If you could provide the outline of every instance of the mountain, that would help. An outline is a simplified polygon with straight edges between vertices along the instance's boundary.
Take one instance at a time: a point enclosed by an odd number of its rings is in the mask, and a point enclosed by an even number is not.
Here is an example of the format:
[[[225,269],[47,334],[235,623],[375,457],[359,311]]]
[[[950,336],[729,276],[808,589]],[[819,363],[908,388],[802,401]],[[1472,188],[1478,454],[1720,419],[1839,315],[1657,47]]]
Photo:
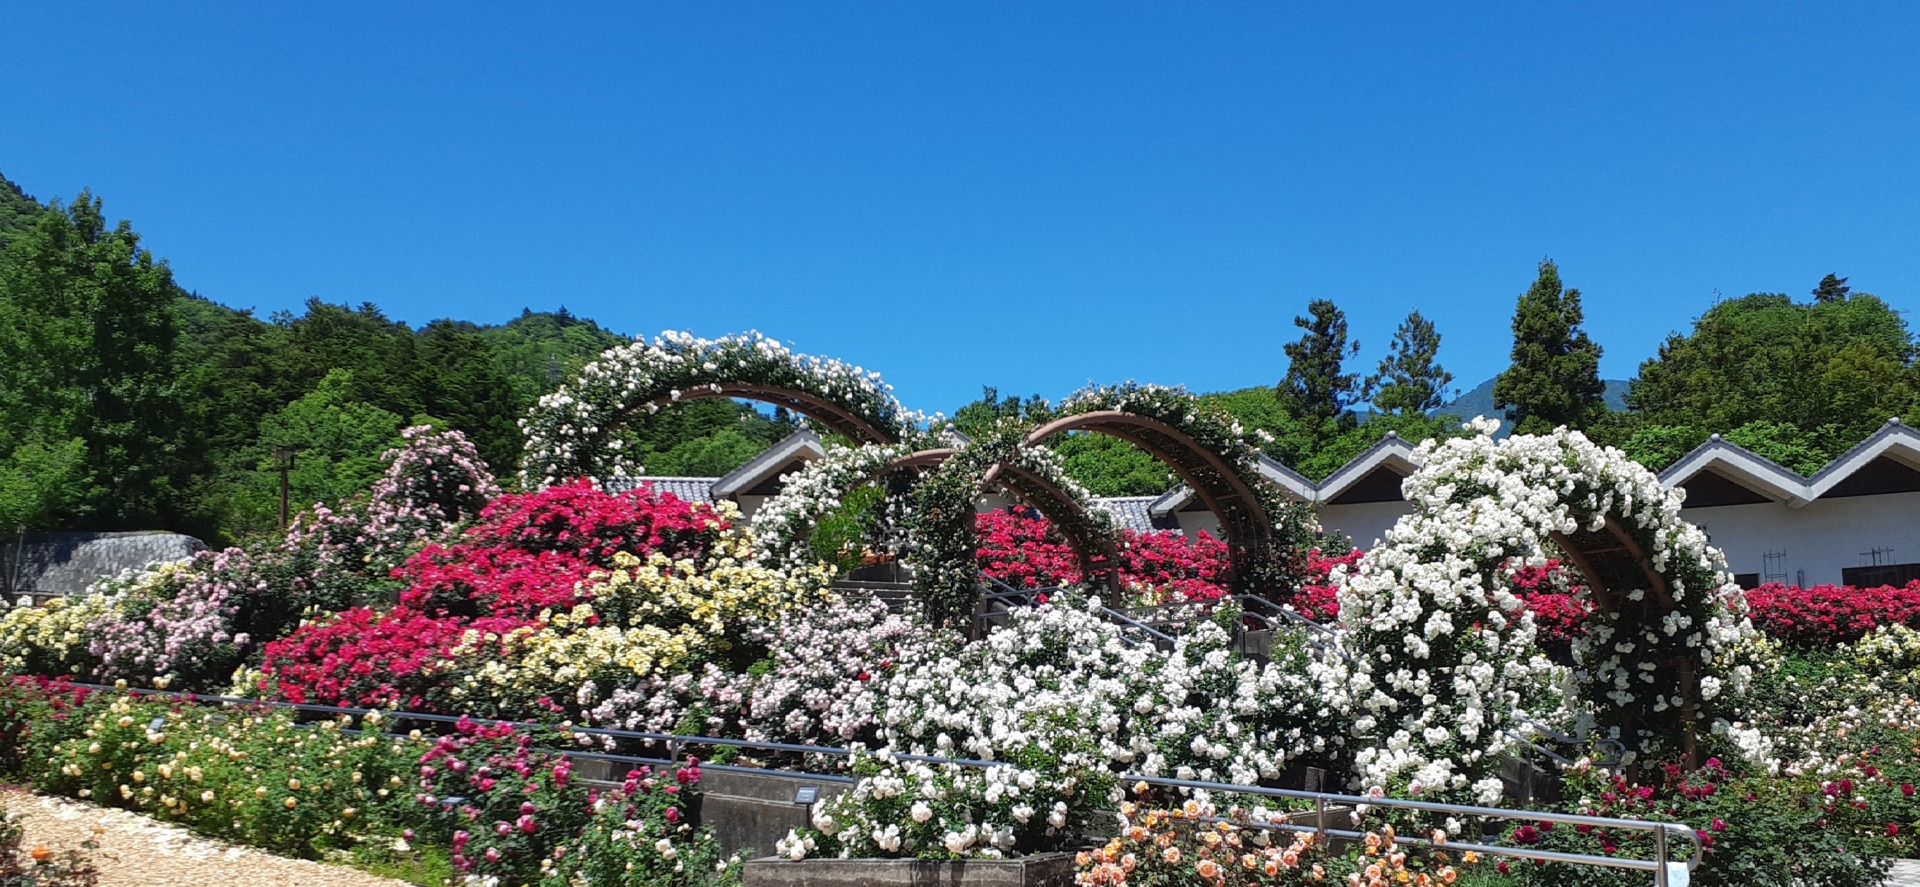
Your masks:
[[[1483,415],[1506,420],[1504,412],[1495,409],[1493,392],[1496,378],[1489,378],[1474,388],[1462,394],[1453,401],[1433,411],[1434,415],[1452,414],[1467,418]],[[1603,399],[1608,408],[1617,411],[1626,410],[1625,398],[1629,387],[1628,380],[1604,380]]]

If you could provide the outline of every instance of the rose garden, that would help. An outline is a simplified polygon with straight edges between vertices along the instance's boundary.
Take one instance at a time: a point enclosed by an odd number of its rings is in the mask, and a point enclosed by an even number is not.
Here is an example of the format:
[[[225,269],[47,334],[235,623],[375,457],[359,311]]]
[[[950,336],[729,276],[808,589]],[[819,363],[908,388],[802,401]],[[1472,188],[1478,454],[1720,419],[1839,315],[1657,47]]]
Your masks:
[[[711,884],[770,877],[815,859],[992,860],[1065,853],[1080,884],[1649,884],[1652,871],[1561,861],[1555,855],[1683,864],[1700,849],[1692,883],[1878,884],[1892,859],[1916,855],[1920,772],[1920,587],[1738,587],[1702,531],[1679,519],[1680,499],[1644,468],[1574,432],[1429,442],[1404,491],[1414,511],[1367,551],[1321,533],[1309,512],[1273,496],[1253,471],[1257,450],[1235,423],[1179,390],[1132,384],[1082,391],[1043,428],[1012,421],[963,441],[904,409],[875,375],[752,335],[712,341],[673,334],[608,350],[528,415],[526,463],[498,478],[458,433],[415,428],[371,490],[297,516],[283,537],[101,581],[88,595],[13,608],[0,621],[0,761],[14,780],[290,855],[340,859],[425,884]],[[795,410],[838,441],[746,520],[735,511],[616,482],[641,472],[623,458],[620,428],[633,417],[694,397],[748,398]],[[1219,518],[1221,537],[1119,531],[1066,474],[1046,441],[1063,434],[1112,434],[1162,458]],[[703,772],[811,771],[837,781],[792,831],[748,857],[716,836],[719,814],[700,803]],[[912,593],[878,595],[843,577],[864,559],[899,563]],[[979,512],[989,491],[1023,507]]]

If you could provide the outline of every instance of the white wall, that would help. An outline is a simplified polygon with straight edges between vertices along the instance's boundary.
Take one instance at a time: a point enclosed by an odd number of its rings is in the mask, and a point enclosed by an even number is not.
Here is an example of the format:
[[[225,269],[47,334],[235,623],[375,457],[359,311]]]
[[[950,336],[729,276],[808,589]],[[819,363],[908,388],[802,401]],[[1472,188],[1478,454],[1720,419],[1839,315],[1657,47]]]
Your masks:
[[[1203,531],[1217,539],[1221,537],[1218,520],[1211,511],[1203,510],[1181,511],[1176,513],[1182,533],[1190,539],[1196,538],[1199,533]]]
[[[1816,500],[1799,509],[1772,503],[1682,509],[1681,516],[1706,531],[1713,543],[1724,551],[1733,573],[1764,573],[1763,558],[1766,551],[1785,551],[1784,568],[1788,584],[1841,583],[1842,568],[1869,565],[1873,562],[1860,554],[1875,548],[1893,548],[1889,563],[1920,563],[1920,492]]]
[[[1363,550],[1371,550],[1400,517],[1412,511],[1410,504],[1404,501],[1390,501],[1337,505],[1324,505],[1317,509],[1322,527],[1327,531],[1343,533],[1351,538],[1355,546]]]

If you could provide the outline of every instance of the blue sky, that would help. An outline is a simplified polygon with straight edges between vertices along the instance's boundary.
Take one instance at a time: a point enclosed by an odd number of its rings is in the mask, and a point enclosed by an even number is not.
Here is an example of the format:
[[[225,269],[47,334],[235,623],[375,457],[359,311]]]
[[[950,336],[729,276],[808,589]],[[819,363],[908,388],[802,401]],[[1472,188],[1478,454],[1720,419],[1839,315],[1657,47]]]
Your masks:
[[[1442,361],[1467,387],[1505,368],[1513,303],[1546,256],[1584,293],[1588,332],[1606,349],[1602,373],[1622,378],[1721,295],[1807,291],[1829,271],[1911,313],[1920,299],[1920,4],[1405,4],[644,4],[4,4],[0,21],[0,171],[44,201],[90,187],[201,295],[266,314],[307,300],[372,301],[411,324],[447,316],[489,323],[561,305],[628,334],[681,328],[712,336],[751,328],[882,372],[911,408],[950,411],[987,385],[1057,398],[1089,382],[1136,379],[1210,390],[1274,383],[1308,299],[1331,298],[1345,309],[1369,370],[1408,310],[1419,308],[1443,333]]]

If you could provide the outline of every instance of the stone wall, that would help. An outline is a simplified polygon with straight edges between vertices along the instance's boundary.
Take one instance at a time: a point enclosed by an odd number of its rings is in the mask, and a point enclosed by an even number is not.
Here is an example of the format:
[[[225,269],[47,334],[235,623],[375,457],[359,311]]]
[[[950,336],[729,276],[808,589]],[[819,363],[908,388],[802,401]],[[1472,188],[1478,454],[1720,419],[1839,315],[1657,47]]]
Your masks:
[[[36,534],[20,539],[0,539],[0,588],[13,594],[66,595],[81,593],[96,580],[153,564],[183,559],[207,548],[206,544],[194,537],[162,531],[149,532]]]

